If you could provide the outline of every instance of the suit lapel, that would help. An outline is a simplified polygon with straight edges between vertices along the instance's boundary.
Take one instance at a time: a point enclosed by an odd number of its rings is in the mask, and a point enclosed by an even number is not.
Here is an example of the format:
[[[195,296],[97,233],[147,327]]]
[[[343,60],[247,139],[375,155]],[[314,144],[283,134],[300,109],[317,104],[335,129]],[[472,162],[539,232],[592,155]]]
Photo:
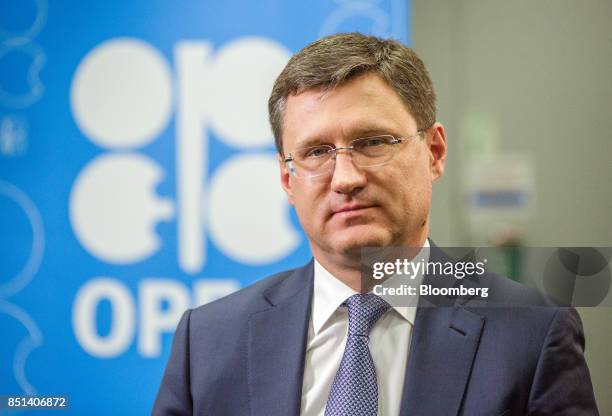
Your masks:
[[[449,298],[449,304],[441,304],[439,296],[435,302],[439,306],[420,306],[417,312],[411,343],[404,384],[400,415],[456,415],[459,411],[462,399],[468,382],[484,324],[484,317],[454,304]],[[446,278],[426,276],[425,282],[437,286],[452,286],[453,282]],[[450,261],[439,248],[432,243],[430,261]],[[429,303],[425,297],[419,300],[419,306]]]
[[[270,416],[279,415],[299,415],[301,402],[301,392],[313,282],[313,261],[306,267],[299,269],[279,284],[266,292],[264,296],[270,304],[269,308],[251,315],[249,323],[248,370],[248,380],[252,415]]]
[[[464,309],[445,307],[424,307],[417,311],[406,372],[400,415],[456,415],[458,411],[468,381],[484,322],[484,318]]]

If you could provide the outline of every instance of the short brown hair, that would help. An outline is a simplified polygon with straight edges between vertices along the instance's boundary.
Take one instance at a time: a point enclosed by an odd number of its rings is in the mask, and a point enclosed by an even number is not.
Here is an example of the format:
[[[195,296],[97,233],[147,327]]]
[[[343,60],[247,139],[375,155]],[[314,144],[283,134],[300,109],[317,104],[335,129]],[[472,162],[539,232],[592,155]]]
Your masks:
[[[279,154],[283,154],[282,137],[283,117],[288,95],[298,94],[307,89],[314,88],[333,89],[358,75],[370,72],[380,75],[398,94],[417,123],[419,129],[427,129],[436,121],[435,93],[428,73],[423,63],[414,51],[395,40],[383,39],[358,33],[344,33],[324,37],[308,45],[292,57],[276,80],[268,102],[269,118],[275,138],[276,146]]]

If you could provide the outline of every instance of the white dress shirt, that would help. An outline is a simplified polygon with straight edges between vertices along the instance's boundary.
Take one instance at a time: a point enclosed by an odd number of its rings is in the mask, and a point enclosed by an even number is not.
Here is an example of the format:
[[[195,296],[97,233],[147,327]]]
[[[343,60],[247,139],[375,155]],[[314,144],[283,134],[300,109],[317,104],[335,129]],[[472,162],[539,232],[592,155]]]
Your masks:
[[[348,330],[348,310],[342,303],[357,292],[332,275],[315,260],[314,271],[314,288],[309,327],[301,401],[301,416],[323,416],[330,389],[344,353]],[[378,385],[378,416],[395,416],[399,414],[403,390],[404,379],[416,307],[393,307],[380,318],[370,333],[369,348],[376,369]],[[424,256],[428,261],[429,243],[426,239],[423,251],[416,256]],[[422,281],[422,275],[415,278]]]

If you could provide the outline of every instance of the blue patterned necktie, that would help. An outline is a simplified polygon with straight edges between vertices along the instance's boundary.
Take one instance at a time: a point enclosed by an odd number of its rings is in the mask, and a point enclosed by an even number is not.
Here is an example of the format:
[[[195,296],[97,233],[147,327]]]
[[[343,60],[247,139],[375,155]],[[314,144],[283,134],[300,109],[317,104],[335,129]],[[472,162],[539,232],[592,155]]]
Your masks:
[[[378,407],[378,390],[375,366],[368,347],[368,338],[371,330],[377,321],[391,306],[381,298],[371,293],[369,294],[357,294],[348,298],[345,303],[348,307],[349,321],[349,327],[346,345],[342,359],[329,393],[324,416],[376,416]]]

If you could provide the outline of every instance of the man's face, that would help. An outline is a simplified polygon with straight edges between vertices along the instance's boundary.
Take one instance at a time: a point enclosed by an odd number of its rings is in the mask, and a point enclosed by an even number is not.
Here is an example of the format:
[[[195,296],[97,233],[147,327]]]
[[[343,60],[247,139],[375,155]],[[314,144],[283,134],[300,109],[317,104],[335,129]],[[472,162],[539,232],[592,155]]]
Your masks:
[[[394,157],[387,165],[363,168],[355,165],[350,152],[341,150],[337,156],[334,169],[330,174],[313,178],[292,177],[281,159],[281,181],[291,204],[295,206],[299,220],[308,237],[313,253],[317,257],[323,255],[341,258],[357,258],[362,247],[421,246],[427,236],[432,184],[443,173],[446,143],[443,126],[437,123],[425,132],[424,139],[419,136],[393,147]],[[387,133],[399,138],[417,134],[417,124],[396,93],[382,78],[374,74],[365,74],[354,78],[334,90],[323,92],[318,89],[311,89],[288,97],[284,116],[283,133],[283,148],[286,155],[298,148],[318,144],[329,144],[338,147],[347,146],[352,139]]]

